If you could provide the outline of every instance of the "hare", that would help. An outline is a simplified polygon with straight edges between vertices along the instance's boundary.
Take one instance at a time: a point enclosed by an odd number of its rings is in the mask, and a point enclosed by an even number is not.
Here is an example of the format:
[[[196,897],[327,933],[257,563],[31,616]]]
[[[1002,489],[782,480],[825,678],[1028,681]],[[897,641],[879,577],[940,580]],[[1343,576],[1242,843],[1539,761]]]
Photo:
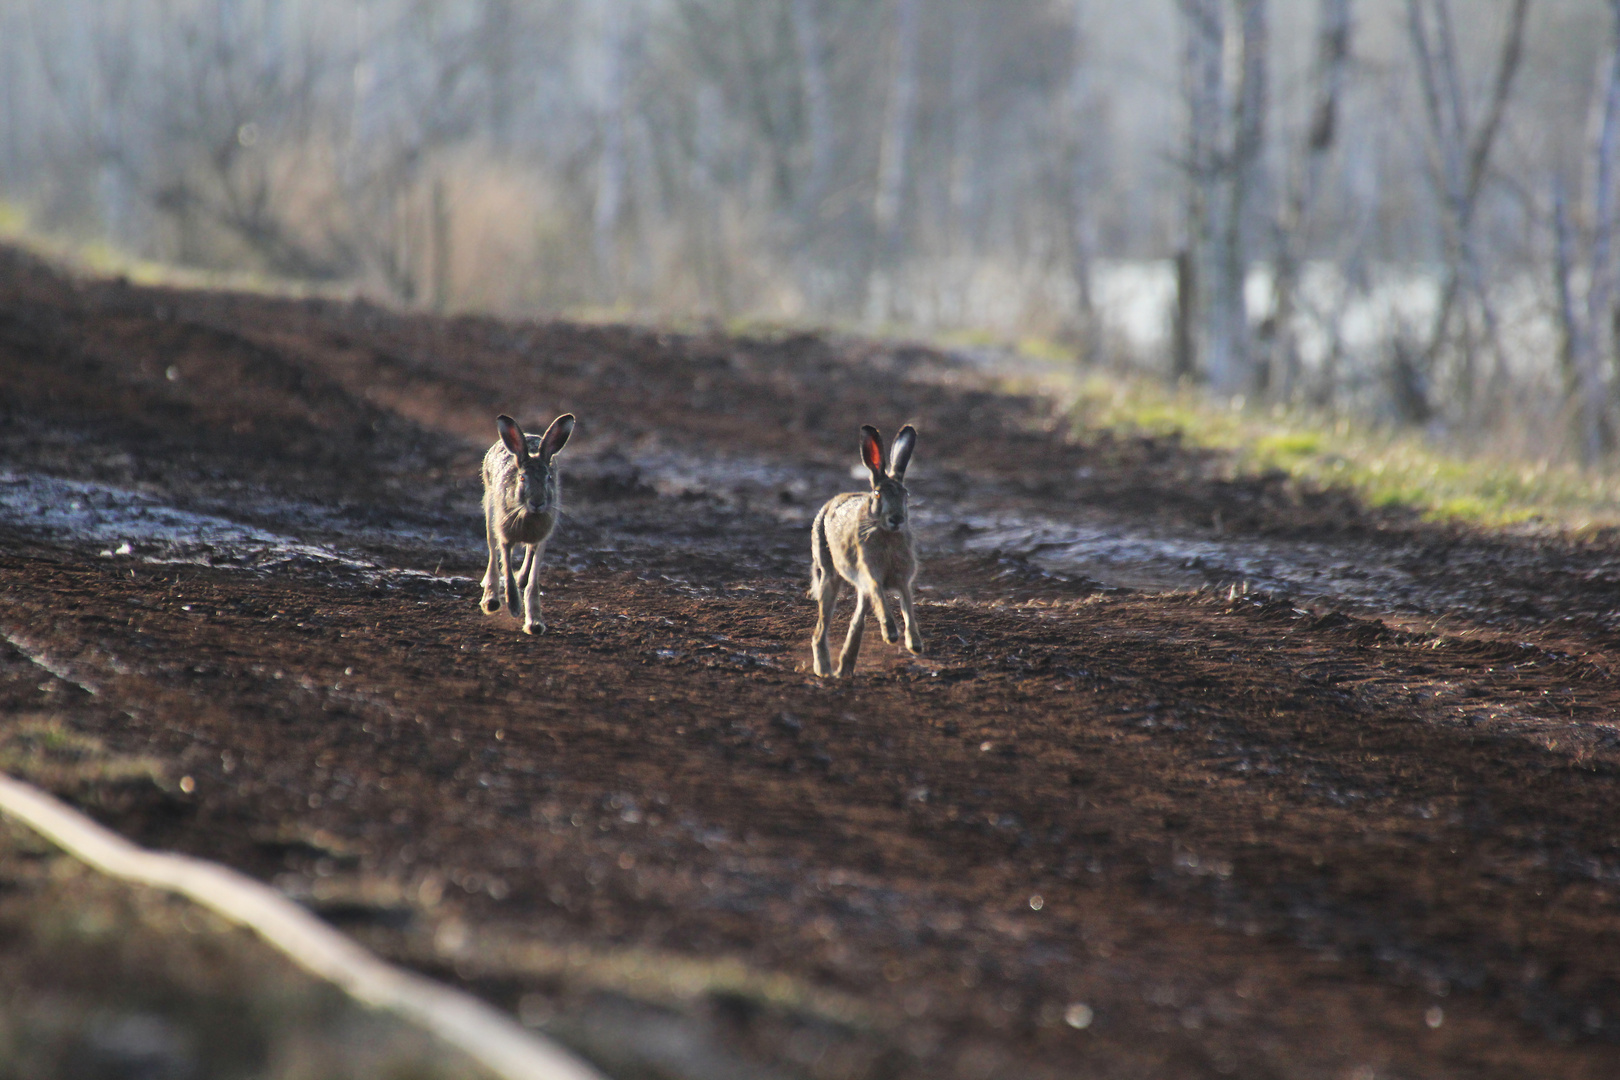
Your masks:
[[[482,467],[484,512],[490,561],[482,582],[481,608],[492,615],[501,608],[501,594],[497,592],[497,581],[502,582],[505,604],[510,615],[517,617],[518,588],[523,589],[523,631],[528,634],[545,632],[538,596],[539,563],[560,512],[558,475],[552,460],[566,444],[576,423],[573,414],[562,414],[552,422],[543,436],[525,435],[513,418],[501,414],[496,421],[500,439],[487,450]],[[514,571],[512,564],[513,548],[519,545],[527,545],[521,567]]]
[[[854,585],[858,599],[835,675],[845,678],[854,672],[867,614],[874,607],[881,621],[884,640],[892,644],[899,639],[887,589],[897,592],[905,624],[907,651],[921,655],[924,647],[914,612],[913,584],[917,571],[917,558],[907,512],[908,491],[902,482],[914,448],[916,432],[909,424],[898,433],[886,457],[880,433],[871,426],[862,426],[861,457],[871,474],[871,493],[850,492],[834,496],[819,510],[812,528],[812,559],[810,597],[819,603],[818,619],[812,640],[814,672],[821,677],[832,673],[827,640],[831,621],[844,581]]]

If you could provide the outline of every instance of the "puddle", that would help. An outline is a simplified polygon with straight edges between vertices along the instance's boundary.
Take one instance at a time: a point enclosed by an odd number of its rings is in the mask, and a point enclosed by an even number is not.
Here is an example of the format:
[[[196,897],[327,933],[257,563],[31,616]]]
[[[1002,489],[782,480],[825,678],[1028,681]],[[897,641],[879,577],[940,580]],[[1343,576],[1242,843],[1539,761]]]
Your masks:
[[[1375,607],[1400,606],[1421,607],[1417,595],[1426,591],[1412,574],[1384,562],[1356,559],[1343,548],[1305,542],[1281,542],[1249,537],[1232,541],[1180,538],[1028,516],[988,515],[959,519],[975,531],[963,546],[969,550],[1014,552],[1049,570],[1079,574],[1108,585],[1151,591],[1160,591],[1243,582],[1251,589],[1309,599],[1329,599]]]
[[[288,566],[317,566],[357,573],[364,578],[411,576],[433,580],[463,582],[471,579],[386,567],[358,555],[217,516],[183,510],[146,494],[112,486],[26,473],[0,472],[0,521],[49,541],[101,546],[102,557],[128,557],[155,564],[184,564],[266,571]]]

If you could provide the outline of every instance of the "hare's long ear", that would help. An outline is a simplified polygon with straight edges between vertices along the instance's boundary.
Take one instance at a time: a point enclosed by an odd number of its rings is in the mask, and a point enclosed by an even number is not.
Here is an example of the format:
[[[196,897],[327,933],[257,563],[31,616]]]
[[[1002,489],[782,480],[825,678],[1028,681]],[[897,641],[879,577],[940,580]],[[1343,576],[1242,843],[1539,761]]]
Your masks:
[[[567,444],[575,424],[575,416],[570,413],[561,415],[552,422],[542,439],[540,453],[542,460],[547,462]]]
[[[890,456],[889,473],[895,480],[903,481],[916,442],[916,431],[912,426],[906,425],[897,434],[891,447]]]
[[[503,414],[497,417],[496,423],[501,438],[505,446],[522,462],[528,455],[524,435],[517,422],[508,416]]]
[[[873,485],[877,486],[884,476],[883,448],[881,435],[877,429],[870,425],[864,425],[861,429],[862,438],[861,445],[861,458],[871,472]]]

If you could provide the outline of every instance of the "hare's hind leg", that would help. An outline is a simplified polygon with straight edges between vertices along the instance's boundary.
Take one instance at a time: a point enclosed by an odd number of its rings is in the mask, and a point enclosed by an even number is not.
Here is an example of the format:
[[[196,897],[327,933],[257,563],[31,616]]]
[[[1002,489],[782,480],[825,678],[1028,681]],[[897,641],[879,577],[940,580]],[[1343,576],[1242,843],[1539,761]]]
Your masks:
[[[841,578],[834,569],[824,573],[819,584],[817,621],[812,640],[813,662],[814,671],[817,676],[826,676],[833,673],[828,643],[829,632],[843,583]]]
[[[547,628],[542,616],[538,585],[540,564],[544,549],[544,542],[529,545],[520,574],[524,603],[524,632],[531,634],[543,634]]]
[[[867,592],[857,587],[857,604],[851,619],[845,643],[841,652],[836,675],[841,678],[848,677],[853,674],[857,661],[865,623],[871,608],[871,601]]]
[[[811,641],[814,673],[818,676],[828,676],[832,671],[827,639],[843,582],[833,563],[833,559],[826,535],[826,509],[825,505],[817,514],[812,526],[811,555],[811,579],[808,596],[818,603],[817,623]]]
[[[492,514],[486,499],[485,507],[486,537],[489,555],[487,568],[481,583],[482,589],[481,607],[484,612],[493,614],[499,610],[501,605],[496,586],[501,560]]]
[[[913,586],[909,581],[897,587],[905,627],[906,649],[914,655],[923,655],[924,647],[914,608]]]

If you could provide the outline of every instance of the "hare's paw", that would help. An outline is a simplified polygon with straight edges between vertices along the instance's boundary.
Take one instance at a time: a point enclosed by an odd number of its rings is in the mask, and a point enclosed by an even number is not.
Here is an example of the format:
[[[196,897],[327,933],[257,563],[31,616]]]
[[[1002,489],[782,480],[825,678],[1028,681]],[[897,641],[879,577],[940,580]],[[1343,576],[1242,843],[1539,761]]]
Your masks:
[[[883,639],[886,643],[893,644],[899,641],[899,632],[893,618],[883,620],[881,627]]]
[[[500,610],[501,604],[500,599],[492,592],[488,592],[482,598],[480,604],[481,608],[485,613],[492,614],[496,613]]]
[[[924,651],[924,646],[923,641],[919,633],[912,629],[908,628],[906,647],[908,652],[914,655],[923,655]]]
[[[536,620],[524,622],[523,630],[526,634],[537,635],[541,635],[545,633],[547,629],[547,624],[543,621]]]
[[[826,677],[832,673],[832,663],[826,637],[826,627],[824,622],[818,622],[816,631],[811,640],[813,667],[814,673],[819,677]]]

